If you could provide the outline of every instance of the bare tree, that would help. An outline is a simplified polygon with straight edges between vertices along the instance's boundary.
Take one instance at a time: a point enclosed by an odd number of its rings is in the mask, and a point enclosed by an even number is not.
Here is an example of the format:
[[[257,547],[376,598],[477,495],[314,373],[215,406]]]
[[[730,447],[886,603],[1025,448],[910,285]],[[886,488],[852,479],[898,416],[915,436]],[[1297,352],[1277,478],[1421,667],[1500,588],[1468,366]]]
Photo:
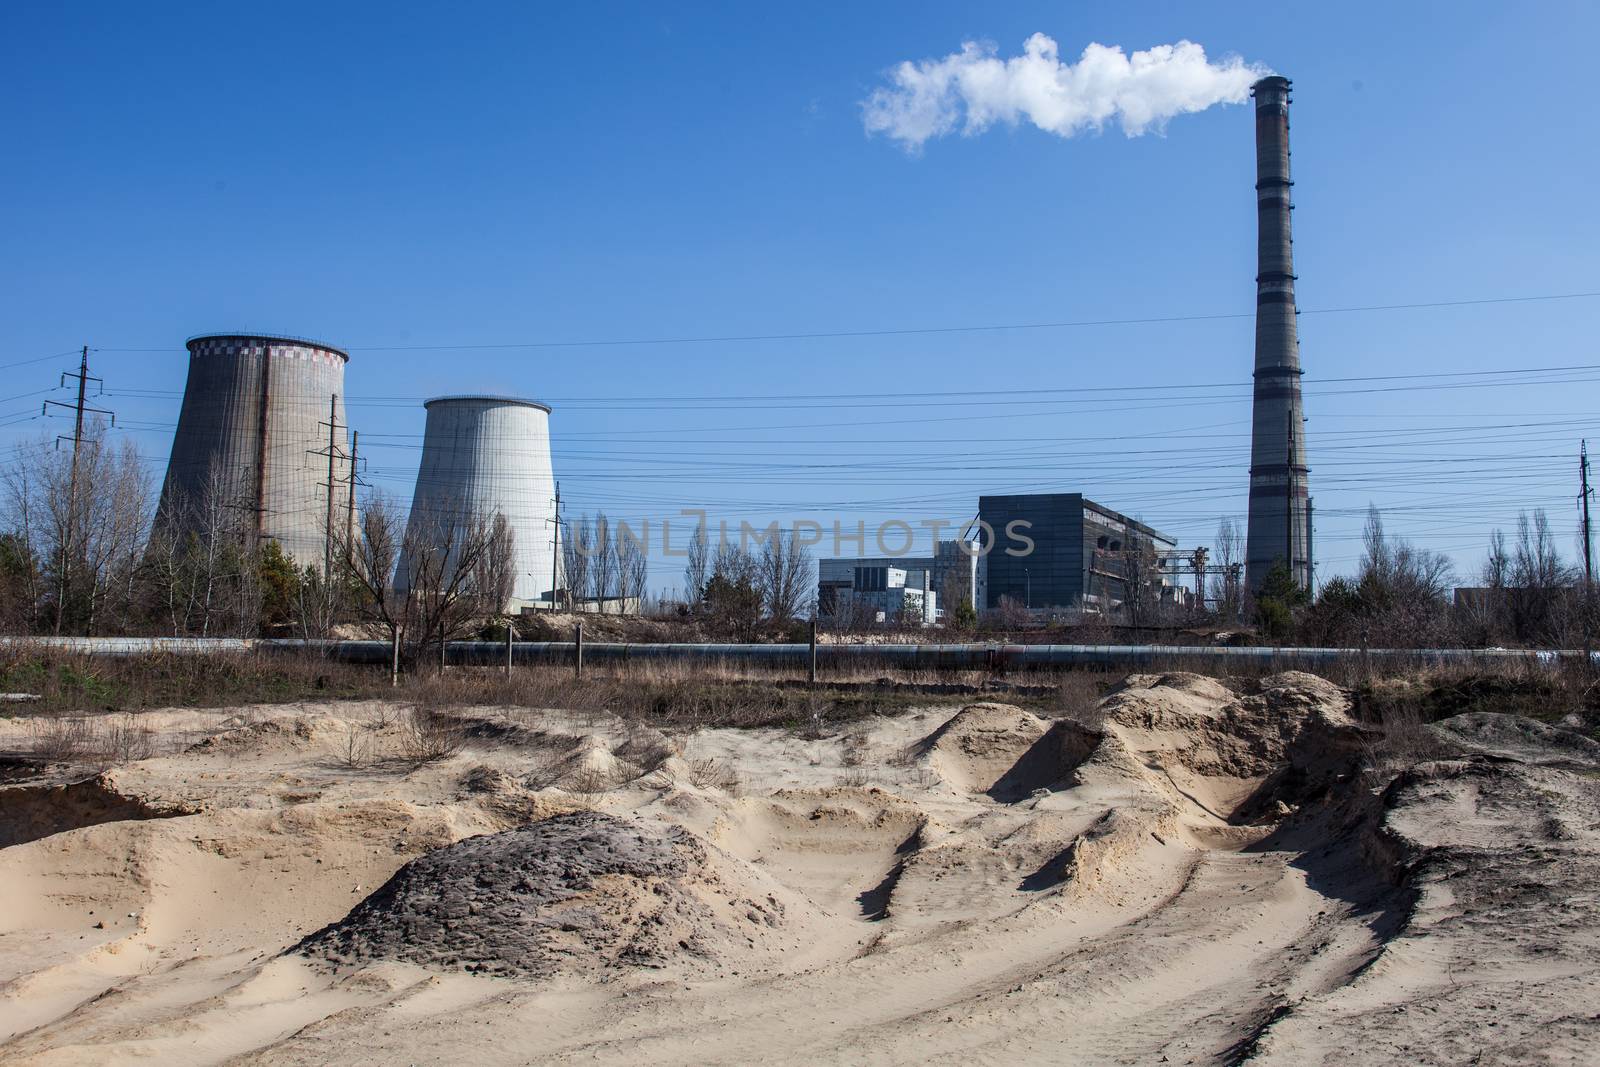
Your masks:
[[[646,548],[641,539],[628,533],[626,526],[619,526],[617,550],[618,555],[619,589],[624,609],[630,603],[639,604],[641,611],[648,580],[648,565]]]
[[[1123,575],[1123,613],[1129,624],[1135,626],[1151,625],[1159,620],[1161,605],[1162,576],[1160,560],[1152,542],[1138,537],[1130,530],[1128,534],[1128,545],[1115,555]]]
[[[569,610],[575,606],[575,600],[586,596],[589,588],[589,570],[591,551],[586,538],[590,536],[588,516],[586,514],[574,523],[569,518],[567,536],[560,539],[563,562],[563,574]]]
[[[488,547],[479,560],[472,578],[475,593],[485,607],[496,613],[504,612],[511,599],[516,581],[515,531],[502,513],[496,512],[490,523]]]
[[[596,600],[598,612],[605,613],[608,598],[613,594],[618,576],[618,558],[609,520],[602,510],[596,515],[587,544],[590,553],[589,562],[590,595]]]
[[[1510,592],[1507,599],[1511,626],[1517,637],[1525,641],[1552,642],[1564,637],[1567,591],[1576,583],[1576,571],[1561,560],[1544,509],[1535,509],[1531,521],[1526,513],[1519,515],[1517,538],[1510,560]]]
[[[380,492],[366,499],[354,545],[341,545],[336,558],[349,561],[345,579],[358,592],[356,608],[367,621],[378,625],[402,646],[403,659],[415,663],[427,647],[459,637],[474,619],[503,609],[502,588],[486,588],[481,582],[504,579],[505,568],[492,561],[505,550],[502,540],[511,530],[503,521],[464,509],[445,508],[402,520],[392,500]]]
[[[6,497],[11,523],[20,541],[20,559],[35,561],[20,575],[34,600],[30,615],[48,619],[52,630],[92,633],[106,625],[105,614],[112,610],[114,629],[128,626],[127,610],[133,601],[132,578],[148,518],[150,487],[134,446],[125,440],[119,448],[107,442],[103,421],[91,423],[76,449],[57,449],[48,437],[22,447],[5,474]]]
[[[685,579],[685,598],[691,607],[698,604],[703,594],[708,577],[708,549],[706,523],[702,521],[696,527],[692,534],[686,550]]]
[[[1450,592],[1454,579],[1453,564],[1445,555],[1419,547],[1404,538],[1388,535],[1378,509],[1370,508],[1363,535],[1364,553],[1355,587],[1356,609],[1367,638],[1378,643],[1400,647],[1441,643],[1448,638]]]
[[[1225,625],[1237,624],[1242,618],[1244,609],[1244,591],[1241,575],[1246,550],[1244,534],[1229,516],[1220,520],[1212,554],[1213,575],[1210,581],[1210,593],[1219,621]]]
[[[197,494],[169,499],[160,517],[147,557],[154,588],[174,635],[212,636],[222,632],[252,633],[256,629],[258,596],[248,516],[252,509],[246,492],[218,467],[208,471]]]
[[[808,607],[814,578],[813,560],[806,546],[797,543],[792,533],[775,532],[763,539],[761,551],[755,561],[757,582],[762,594],[766,613],[772,621],[781,624],[794,620]]]

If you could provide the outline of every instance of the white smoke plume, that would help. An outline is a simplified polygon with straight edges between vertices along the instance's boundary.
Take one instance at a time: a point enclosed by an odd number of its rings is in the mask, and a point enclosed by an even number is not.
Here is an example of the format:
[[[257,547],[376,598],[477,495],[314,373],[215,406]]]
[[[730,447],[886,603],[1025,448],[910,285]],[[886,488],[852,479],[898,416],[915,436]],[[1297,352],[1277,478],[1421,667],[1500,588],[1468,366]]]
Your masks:
[[[1172,116],[1201,111],[1220,103],[1244,103],[1251,84],[1271,71],[1233,56],[1209,62],[1202,46],[1186,40],[1125,55],[1121,48],[1089,43],[1076,63],[1060,61],[1056,40],[1037,32],[1026,41],[1023,55],[1000,59],[992,43],[964,42],[961,52],[916,63],[904,61],[887,73],[890,85],[876,89],[862,104],[864,125],[869,134],[886,134],[914,152],[930,139],[959,130],[965,137],[980,134],[998,121],[1013,125],[1025,119],[1041,129],[1067,138],[1117,121],[1129,137],[1162,130]]]

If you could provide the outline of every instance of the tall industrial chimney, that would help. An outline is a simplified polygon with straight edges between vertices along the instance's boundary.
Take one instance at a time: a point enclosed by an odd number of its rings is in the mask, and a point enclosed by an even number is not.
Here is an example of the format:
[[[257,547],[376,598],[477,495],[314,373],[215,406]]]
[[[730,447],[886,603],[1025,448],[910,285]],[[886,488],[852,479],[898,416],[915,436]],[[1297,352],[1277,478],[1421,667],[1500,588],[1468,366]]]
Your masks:
[[[1258,226],[1258,259],[1252,447],[1245,579],[1250,590],[1259,589],[1276,563],[1286,563],[1295,582],[1302,588],[1309,588],[1308,472],[1305,455],[1291,229],[1289,125],[1290,80],[1272,75],[1255,83]]]

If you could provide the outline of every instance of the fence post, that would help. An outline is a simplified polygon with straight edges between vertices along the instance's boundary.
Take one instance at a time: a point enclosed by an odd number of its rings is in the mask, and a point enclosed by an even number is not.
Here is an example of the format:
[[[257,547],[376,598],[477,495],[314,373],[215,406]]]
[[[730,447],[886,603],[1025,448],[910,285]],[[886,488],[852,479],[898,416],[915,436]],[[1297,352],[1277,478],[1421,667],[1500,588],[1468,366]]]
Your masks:
[[[398,688],[400,655],[400,628],[396,625],[393,630],[392,643],[391,686]]]
[[[505,673],[507,678],[511,678],[513,667],[513,643],[515,630],[508,619],[507,623]]]
[[[574,657],[575,671],[575,677],[581,681],[583,674],[583,630],[582,621],[580,620],[575,623]]]
[[[817,620],[813,617],[810,622],[809,635],[809,663],[808,680],[810,685],[814,687],[818,679],[818,633]]]

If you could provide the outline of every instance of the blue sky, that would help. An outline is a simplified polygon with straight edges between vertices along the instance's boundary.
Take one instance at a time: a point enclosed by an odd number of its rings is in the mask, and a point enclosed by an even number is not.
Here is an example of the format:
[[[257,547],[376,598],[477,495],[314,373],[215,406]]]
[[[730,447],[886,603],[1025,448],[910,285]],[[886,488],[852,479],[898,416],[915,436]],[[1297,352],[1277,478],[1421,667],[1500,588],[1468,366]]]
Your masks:
[[[1253,128],[1247,107],[1223,106],[1173,119],[1163,135],[1057,137],[1028,126],[930,141],[918,156],[863,131],[860,104],[894,63],[945,55],[976,39],[1012,56],[1034,31],[1055,37],[1067,59],[1092,41],[1136,50],[1187,39],[1292,77],[1298,292],[1302,311],[1600,291],[1591,66],[1600,7],[1557,3],[1287,5],[1276,19],[1230,4],[700,4],[686,14],[655,5],[8,5],[0,20],[5,145],[0,364],[91,346],[112,406],[160,476],[183,384],[187,335],[236,328],[295,333],[350,347],[349,407],[380,487],[409,498],[427,395],[501,391],[552,399],[557,472],[569,502],[637,519],[700,506],[738,521],[968,517],[980,491],[1079,490],[1194,543],[1211,541],[1219,516],[1244,514],[1254,286]],[[1383,507],[1389,526],[1476,569],[1488,530],[1540,505],[1571,547],[1578,438],[1600,435],[1595,372],[1339,384],[1331,379],[1593,365],[1598,299],[1302,316],[1319,578],[1351,568],[1366,504]],[[1234,314],[1162,324],[714,343],[479,349],[505,343],[783,334]],[[0,429],[11,442],[61,428],[29,417],[69,359],[10,367]],[[803,394],[853,399],[660,400]],[[1196,387],[1111,394],[1069,390],[1128,386]]]

